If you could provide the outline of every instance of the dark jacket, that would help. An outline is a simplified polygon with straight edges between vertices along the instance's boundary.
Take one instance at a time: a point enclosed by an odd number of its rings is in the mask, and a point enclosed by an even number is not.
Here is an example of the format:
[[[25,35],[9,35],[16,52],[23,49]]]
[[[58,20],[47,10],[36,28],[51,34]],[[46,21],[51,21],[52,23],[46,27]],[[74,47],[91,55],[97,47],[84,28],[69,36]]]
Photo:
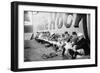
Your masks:
[[[90,53],[90,46],[87,41],[86,39],[82,38],[82,39],[75,43],[76,46],[76,50],[80,49],[84,49],[86,55],[89,55]]]

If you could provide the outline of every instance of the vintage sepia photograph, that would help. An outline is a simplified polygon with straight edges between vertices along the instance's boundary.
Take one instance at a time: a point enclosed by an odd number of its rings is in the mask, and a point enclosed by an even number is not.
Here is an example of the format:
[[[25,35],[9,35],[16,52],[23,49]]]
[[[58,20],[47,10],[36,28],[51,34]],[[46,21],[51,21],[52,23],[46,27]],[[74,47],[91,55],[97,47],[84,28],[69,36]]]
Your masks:
[[[91,15],[90,14],[74,13],[55,12],[33,11],[24,11],[24,60],[25,62],[38,61],[42,61],[59,60],[67,60],[84,59],[90,59],[90,49],[91,51],[90,44],[90,19]]]

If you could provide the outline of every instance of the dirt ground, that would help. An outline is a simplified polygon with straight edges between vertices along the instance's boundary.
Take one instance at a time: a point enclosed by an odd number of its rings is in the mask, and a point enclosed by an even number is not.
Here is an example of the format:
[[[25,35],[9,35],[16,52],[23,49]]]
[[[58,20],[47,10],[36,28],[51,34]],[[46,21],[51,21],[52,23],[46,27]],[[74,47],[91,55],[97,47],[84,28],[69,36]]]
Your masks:
[[[49,48],[45,47],[45,45],[41,43],[39,43],[34,39],[32,40],[25,40],[24,43],[24,60],[25,62],[34,61],[44,61],[57,60],[68,60],[68,58],[66,58],[62,57],[61,52],[59,52],[57,56],[52,57],[45,59],[43,57],[44,54],[48,55],[48,54],[52,53],[56,53],[53,47],[47,47]],[[89,58],[89,56],[88,57],[84,57],[81,59],[88,58]]]
[[[38,61],[51,60],[62,60],[62,56],[60,55],[50,58],[46,59],[43,59],[42,55],[43,57],[43,54],[47,54],[47,55],[51,53],[55,53],[55,52],[53,48],[54,47],[48,47],[48,48],[44,46],[46,45],[36,42],[38,41],[32,40],[25,40],[25,42],[24,47],[25,45],[24,54],[24,61]]]

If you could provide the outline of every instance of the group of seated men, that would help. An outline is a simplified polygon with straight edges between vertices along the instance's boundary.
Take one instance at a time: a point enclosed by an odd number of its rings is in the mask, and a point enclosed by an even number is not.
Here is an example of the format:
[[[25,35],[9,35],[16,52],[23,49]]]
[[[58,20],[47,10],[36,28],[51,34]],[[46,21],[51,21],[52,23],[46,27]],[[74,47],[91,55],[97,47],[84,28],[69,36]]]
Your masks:
[[[88,41],[87,43],[87,38],[86,40],[83,33],[80,33],[72,32],[71,36],[67,31],[65,33],[60,36],[60,38],[58,37],[54,34],[49,38],[53,38],[55,40],[55,43],[50,43],[52,42],[50,41],[51,42],[47,41],[49,42],[49,46],[55,46],[55,50],[58,51],[60,49],[62,49],[62,56],[69,56],[70,55],[72,59],[74,59],[78,56],[77,55],[83,56],[84,55],[90,55],[90,47]],[[58,44],[54,44],[56,43],[60,43],[60,47]]]
[[[90,46],[89,46],[89,43],[87,42],[87,39],[85,39],[84,35],[82,33],[78,33],[78,34],[76,32],[72,32],[72,35],[69,34],[68,32],[65,32],[65,39],[64,39],[66,42],[71,44],[71,47],[68,47],[69,45],[67,45],[65,44],[65,47],[63,48],[63,53],[62,53],[63,56],[66,54],[66,49],[67,49],[67,53],[69,53],[70,54],[73,60],[74,58],[76,58],[77,55],[90,55]],[[67,47],[68,47],[68,48]]]

